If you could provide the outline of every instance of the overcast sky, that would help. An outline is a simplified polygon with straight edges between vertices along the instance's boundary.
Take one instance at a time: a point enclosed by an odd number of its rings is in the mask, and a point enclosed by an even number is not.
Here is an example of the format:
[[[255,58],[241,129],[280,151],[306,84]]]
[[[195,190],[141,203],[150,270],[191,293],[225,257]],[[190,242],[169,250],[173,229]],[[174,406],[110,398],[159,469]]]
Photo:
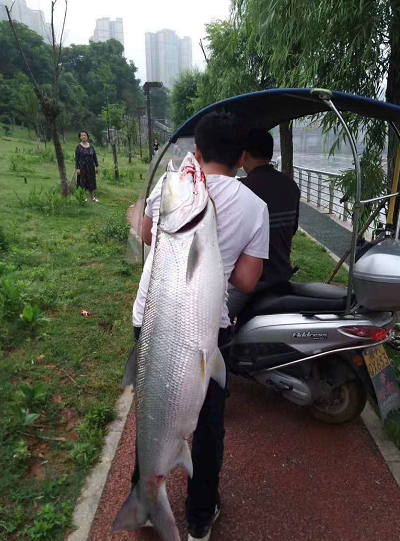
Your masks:
[[[180,38],[187,34],[192,38],[193,54],[193,62],[202,68],[204,61],[202,52],[198,44],[200,38],[205,36],[205,24],[216,19],[226,19],[229,13],[230,0],[168,0],[68,0],[67,30],[65,44],[87,44],[94,31],[96,18],[108,17],[114,19],[122,16],[124,27],[125,55],[128,59],[133,60],[138,69],[138,76],[144,83],[146,79],[145,48],[145,32],[153,32],[166,28],[175,30]],[[27,0],[27,4],[30,8],[43,10],[48,23],[51,0]],[[64,0],[58,0],[56,8],[57,16],[56,21],[59,25],[63,12]]]

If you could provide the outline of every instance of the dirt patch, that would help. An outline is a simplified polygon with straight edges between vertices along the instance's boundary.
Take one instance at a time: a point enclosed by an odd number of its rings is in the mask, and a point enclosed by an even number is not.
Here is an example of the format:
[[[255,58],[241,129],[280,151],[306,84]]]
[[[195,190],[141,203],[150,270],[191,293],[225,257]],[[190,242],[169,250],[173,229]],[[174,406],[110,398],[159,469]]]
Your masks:
[[[29,472],[29,476],[34,477],[39,481],[44,480],[46,476],[45,471],[45,469],[43,465],[37,462],[34,462],[31,467]]]
[[[98,326],[100,328],[105,332],[110,332],[112,329],[112,325],[111,323],[103,322],[104,323],[99,323]]]
[[[62,421],[62,425],[60,428],[65,438],[71,441],[77,441],[79,438],[79,434],[77,430],[78,427],[81,422],[81,418],[76,412],[73,408],[64,408],[61,412]]]
[[[99,262],[93,262],[91,263],[84,263],[80,265],[82,269],[83,268],[92,268],[96,267],[98,268],[103,266],[103,264]]]

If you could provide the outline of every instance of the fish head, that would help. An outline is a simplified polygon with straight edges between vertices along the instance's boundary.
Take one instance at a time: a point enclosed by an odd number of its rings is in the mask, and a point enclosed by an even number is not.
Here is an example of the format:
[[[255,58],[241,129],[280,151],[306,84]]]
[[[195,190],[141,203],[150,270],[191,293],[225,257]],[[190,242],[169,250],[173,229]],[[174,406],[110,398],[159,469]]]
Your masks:
[[[206,183],[206,178],[199,164],[192,153],[188,153],[178,170],[173,168],[172,161],[168,166],[163,182],[161,196],[159,226],[162,231],[172,234],[178,231],[188,224],[202,212],[205,208],[209,199]]]

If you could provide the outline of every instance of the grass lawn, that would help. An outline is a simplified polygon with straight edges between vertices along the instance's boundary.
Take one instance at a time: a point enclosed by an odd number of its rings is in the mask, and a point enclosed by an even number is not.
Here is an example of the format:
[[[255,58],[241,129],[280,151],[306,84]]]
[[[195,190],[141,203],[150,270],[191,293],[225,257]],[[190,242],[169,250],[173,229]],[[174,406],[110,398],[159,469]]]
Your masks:
[[[84,480],[100,451],[107,423],[114,417],[113,408],[120,391],[120,382],[127,356],[132,344],[131,310],[141,270],[125,263],[127,232],[125,216],[128,206],[137,199],[146,176],[147,166],[138,159],[130,166],[122,155],[119,161],[124,178],[118,183],[112,180],[111,154],[97,147],[102,172],[96,194],[101,204],[84,203],[81,196],[72,196],[67,203],[60,197],[58,173],[51,144],[47,154],[41,157],[23,129],[13,129],[11,136],[0,136],[0,297],[0,408],[3,414],[0,419],[0,541],[60,540],[71,527],[72,510]],[[326,252],[300,232],[295,238],[293,262],[301,267],[295,280],[303,281],[324,281],[335,264]],[[74,135],[66,142],[68,177],[73,173],[73,152],[77,142]],[[337,284],[346,284],[348,274],[342,270],[335,279]],[[81,315],[83,309],[92,313],[89,319]]]
[[[147,166],[138,159],[130,167],[124,157],[120,156],[120,165],[125,178],[118,184],[106,178],[111,167],[111,155],[100,148],[96,148],[103,171],[98,183],[98,204],[80,202],[72,196],[67,206],[60,196],[58,172],[51,143],[46,159],[39,158],[34,141],[29,141],[24,130],[14,129],[11,136],[0,136],[0,216],[0,293],[5,301],[0,312],[0,409],[3,414],[0,420],[0,540],[62,539],[64,530],[69,527],[72,508],[90,466],[95,462],[102,444],[105,425],[113,418],[113,408],[120,391],[120,381],[128,351],[132,344],[131,308],[141,271],[125,263],[127,231],[125,215],[129,205],[136,200],[146,177]],[[74,171],[73,155],[77,140],[72,135],[66,145],[68,179]],[[93,316],[88,320],[81,315],[81,310],[90,310]]]

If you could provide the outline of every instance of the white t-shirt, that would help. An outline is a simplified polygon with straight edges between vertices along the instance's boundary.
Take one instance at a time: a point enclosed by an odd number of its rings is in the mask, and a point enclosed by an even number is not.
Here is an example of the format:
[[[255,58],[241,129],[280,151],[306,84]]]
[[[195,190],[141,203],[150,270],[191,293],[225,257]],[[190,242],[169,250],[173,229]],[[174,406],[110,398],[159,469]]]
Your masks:
[[[226,279],[226,292],[220,327],[225,328],[230,325],[227,306],[228,295],[227,291],[228,281],[234,269],[237,260],[242,252],[247,255],[264,259],[268,259],[269,251],[269,217],[267,205],[249,189],[234,177],[213,174],[206,176],[208,189],[216,207],[218,240]],[[158,221],[161,197],[162,176],[147,201],[145,214],[153,220],[151,250],[145,263],[136,298],[133,308],[133,325],[139,328],[142,324],[145,304],[150,278]]]

